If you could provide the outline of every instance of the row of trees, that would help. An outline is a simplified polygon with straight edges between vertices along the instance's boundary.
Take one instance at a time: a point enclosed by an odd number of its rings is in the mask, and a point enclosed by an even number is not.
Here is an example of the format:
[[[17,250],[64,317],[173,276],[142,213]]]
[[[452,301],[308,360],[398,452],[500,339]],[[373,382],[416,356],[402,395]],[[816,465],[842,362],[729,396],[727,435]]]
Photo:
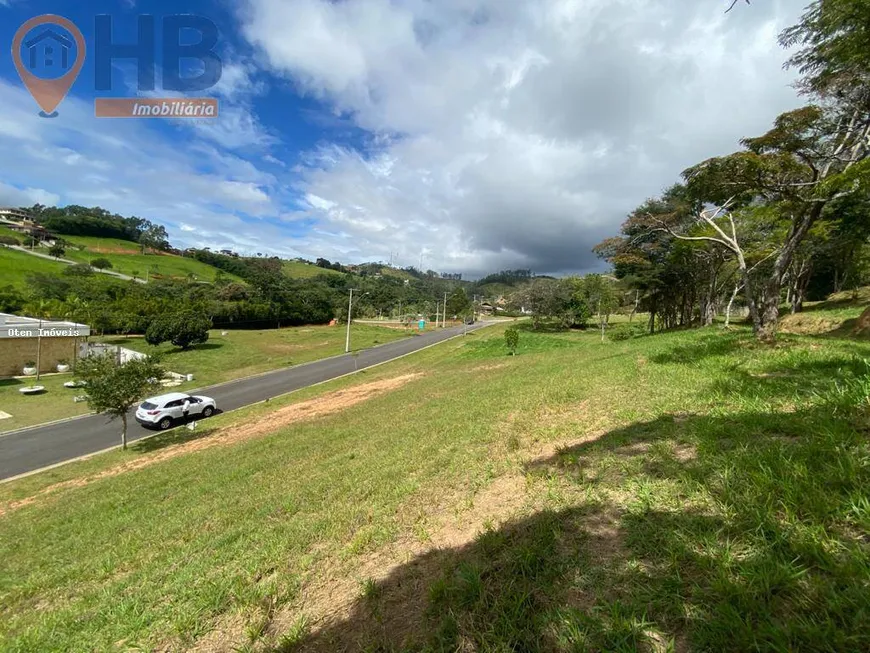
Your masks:
[[[148,250],[170,250],[170,245],[167,231],[163,226],[135,216],[127,217],[112,213],[100,207],[86,207],[75,205],[63,207],[51,207],[37,204],[23,209],[33,216],[34,220],[47,230],[53,233],[63,235],[86,236],[121,239],[140,244],[144,253]]]
[[[870,4],[851,0],[817,0],[808,7],[800,22],[782,33],[780,43],[796,51],[786,64],[801,71],[799,90],[811,101],[807,106],[780,115],[766,134],[741,140],[742,148],[730,155],[706,160],[682,172],[682,179],[657,197],[647,200],[629,215],[618,236],[601,243],[595,250],[613,265],[616,276],[636,291],[650,317],[650,328],[711,323],[717,313],[727,314],[740,297],[759,339],[771,340],[775,335],[783,301],[797,312],[811,293],[818,296],[866,282],[870,228],[870,161]]]

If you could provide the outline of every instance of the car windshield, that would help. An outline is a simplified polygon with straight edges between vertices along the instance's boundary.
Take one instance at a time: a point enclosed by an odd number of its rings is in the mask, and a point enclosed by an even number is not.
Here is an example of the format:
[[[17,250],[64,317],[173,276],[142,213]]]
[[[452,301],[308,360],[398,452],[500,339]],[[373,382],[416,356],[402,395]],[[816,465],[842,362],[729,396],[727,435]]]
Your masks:
[[[150,402],[147,401],[142,403],[141,408],[147,410],[151,410],[156,408],[158,407],[154,404]]]

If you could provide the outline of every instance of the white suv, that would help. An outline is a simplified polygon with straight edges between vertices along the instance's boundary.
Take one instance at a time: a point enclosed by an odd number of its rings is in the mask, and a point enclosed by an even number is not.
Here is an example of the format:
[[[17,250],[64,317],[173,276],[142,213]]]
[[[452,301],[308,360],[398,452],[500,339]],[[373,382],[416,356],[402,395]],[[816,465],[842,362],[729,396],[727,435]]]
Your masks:
[[[144,426],[164,430],[168,429],[174,424],[185,419],[199,417],[208,418],[216,412],[216,404],[213,398],[202,396],[193,396],[182,393],[171,393],[147,399],[141,404],[135,414],[136,420]],[[185,413],[185,403],[187,408]]]

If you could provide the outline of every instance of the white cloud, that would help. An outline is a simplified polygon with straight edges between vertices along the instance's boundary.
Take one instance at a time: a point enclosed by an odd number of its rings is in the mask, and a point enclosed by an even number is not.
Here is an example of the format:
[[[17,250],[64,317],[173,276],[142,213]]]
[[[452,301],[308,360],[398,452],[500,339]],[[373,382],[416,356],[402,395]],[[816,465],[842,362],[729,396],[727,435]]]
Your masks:
[[[0,182],[0,206],[7,207],[31,206],[34,204],[54,205],[60,200],[59,196],[43,189],[33,188],[28,187],[24,188],[19,188]]]
[[[538,272],[588,268],[597,264],[589,248],[617,230],[627,211],[677,178],[682,169],[705,158],[736,149],[739,138],[765,131],[776,114],[799,104],[781,64],[787,55],[777,47],[776,34],[799,16],[803,2],[775,0],[723,15],[728,4],[693,0],[442,0],[361,0],[338,3],[321,0],[248,0],[242,14],[243,32],[273,71],[372,134],[372,151],[362,153],[328,144],[303,157],[301,193],[311,199],[301,213],[318,221],[320,231],[312,235],[318,254],[387,259],[398,248],[402,264],[419,264],[420,251],[427,249],[426,267],[472,272],[507,266],[530,266]]]
[[[136,215],[165,224],[176,246],[206,246],[271,251],[297,257],[298,251],[281,228],[253,218],[277,216],[276,199],[282,195],[276,177],[257,168],[253,163],[201,141],[165,137],[147,121],[96,119],[90,104],[69,96],[59,108],[60,117],[47,121],[36,116],[38,109],[23,87],[0,79],[0,123],[11,127],[0,132],[0,148],[5,154],[0,187],[0,204],[29,205],[34,203],[98,205],[124,215]]]

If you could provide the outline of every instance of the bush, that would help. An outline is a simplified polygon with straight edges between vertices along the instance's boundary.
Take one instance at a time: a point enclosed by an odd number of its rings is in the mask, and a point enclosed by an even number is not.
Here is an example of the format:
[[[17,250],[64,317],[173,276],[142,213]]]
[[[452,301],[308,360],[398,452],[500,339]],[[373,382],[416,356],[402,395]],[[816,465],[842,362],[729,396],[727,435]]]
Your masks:
[[[194,311],[183,311],[176,313],[159,316],[153,320],[146,331],[145,338],[148,343],[155,346],[168,341],[177,347],[186,350],[197,344],[205,343],[208,339],[212,321],[207,317]]]
[[[113,267],[112,262],[105,258],[97,258],[90,261],[90,265],[95,268],[102,270],[106,269],[110,269]]]
[[[64,245],[59,242],[57,242],[49,248],[49,254],[53,257],[58,258],[64,255],[66,251]]]
[[[19,245],[20,241],[16,238],[12,236],[0,235],[0,245],[15,246]]]
[[[639,322],[634,324],[620,324],[610,328],[607,334],[610,340],[615,341],[623,341],[642,336],[647,335],[647,330],[644,324]]]
[[[92,277],[94,273],[90,266],[86,264],[75,264],[70,266],[63,271],[63,275],[74,277]]]
[[[516,355],[519,342],[519,332],[516,327],[511,326],[504,332],[505,343],[510,355]]]

